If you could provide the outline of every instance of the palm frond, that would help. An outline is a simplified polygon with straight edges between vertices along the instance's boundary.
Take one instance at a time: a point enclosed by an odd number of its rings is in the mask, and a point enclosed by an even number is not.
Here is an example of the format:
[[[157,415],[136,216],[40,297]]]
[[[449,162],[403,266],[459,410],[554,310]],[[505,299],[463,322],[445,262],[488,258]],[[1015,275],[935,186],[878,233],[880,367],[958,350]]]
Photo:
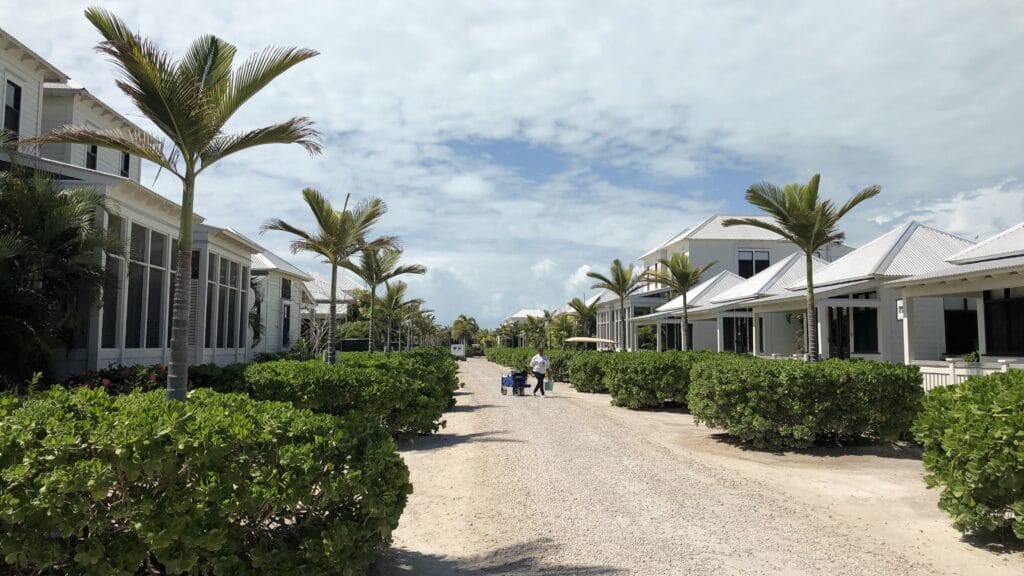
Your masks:
[[[319,132],[313,128],[314,122],[308,118],[301,117],[291,119],[285,122],[257,129],[242,133],[216,136],[209,143],[207,147],[200,155],[202,166],[197,173],[216,162],[230,155],[253,147],[271,144],[298,144],[305,148],[312,156],[321,153],[322,149]]]
[[[163,142],[140,130],[130,129],[92,129],[82,126],[67,125],[57,128],[48,134],[35,138],[24,140],[25,144],[35,146],[47,144],[72,144],[93,145],[112,149],[128,153],[149,161],[181,177],[174,162],[166,150]]]
[[[277,77],[297,64],[318,55],[317,51],[308,49],[289,47],[268,47],[250,57],[235,69],[218,109],[219,120],[223,124],[247,101]]]

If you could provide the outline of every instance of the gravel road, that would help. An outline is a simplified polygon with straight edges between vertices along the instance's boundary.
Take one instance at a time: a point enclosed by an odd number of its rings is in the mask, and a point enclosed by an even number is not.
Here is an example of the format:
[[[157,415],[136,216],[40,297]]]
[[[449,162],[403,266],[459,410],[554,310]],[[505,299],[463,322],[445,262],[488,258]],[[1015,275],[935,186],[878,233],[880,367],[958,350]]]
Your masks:
[[[809,575],[1024,574],[1024,555],[1018,551],[993,551],[964,542],[935,507],[936,492],[924,489],[919,462],[910,454],[876,453],[775,455],[746,451],[726,443],[679,412],[634,412],[608,406],[608,396],[580,394],[559,383],[548,398],[502,396],[498,384],[501,368],[482,359],[472,359],[460,366],[464,387],[442,433],[402,447],[415,487],[391,548],[374,571],[379,576],[407,574],[570,574],[575,575],[804,574]]]

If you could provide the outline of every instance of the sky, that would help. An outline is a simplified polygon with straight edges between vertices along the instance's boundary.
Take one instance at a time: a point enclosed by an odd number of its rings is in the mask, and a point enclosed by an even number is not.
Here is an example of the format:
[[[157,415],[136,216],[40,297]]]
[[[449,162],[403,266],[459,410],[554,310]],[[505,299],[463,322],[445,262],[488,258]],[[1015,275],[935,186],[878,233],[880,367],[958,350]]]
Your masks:
[[[575,296],[593,295],[588,270],[606,271],[614,257],[629,263],[661,241],[715,213],[756,214],[743,195],[753,182],[803,182],[821,172],[821,193],[839,203],[869,185],[881,185],[882,195],[856,208],[840,225],[855,247],[911,219],[974,239],[1024,221],[1024,65],[1019,43],[1024,34],[1024,2],[890,2],[556,1],[482,2],[478,0],[246,2],[127,0],[101,3],[165,49],[180,55],[194,37],[211,32],[238,46],[240,59],[268,45],[309,47],[322,54],[290,70],[247,104],[228,127],[243,131],[297,116],[310,116],[324,135],[324,154],[311,158],[298,146],[256,149],[227,159],[201,176],[195,208],[210,224],[235,228],[303,268],[325,276],[330,270],[309,254],[289,255],[287,234],[258,230],[272,216],[306,228],[314,225],[300,189],[316,187],[336,203],[379,195],[390,208],[376,232],[402,237],[406,261],[427,265],[428,275],[407,278],[412,296],[424,298],[443,324],[464,313],[488,328],[521,308],[556,308]],[[153,128],[118,91],[114,66],[92,50],[100,37],[81,14],[93,2],[0,0],[0,26],[145,129]],[[148,168],[142,183],[179,202],[179,181]]]

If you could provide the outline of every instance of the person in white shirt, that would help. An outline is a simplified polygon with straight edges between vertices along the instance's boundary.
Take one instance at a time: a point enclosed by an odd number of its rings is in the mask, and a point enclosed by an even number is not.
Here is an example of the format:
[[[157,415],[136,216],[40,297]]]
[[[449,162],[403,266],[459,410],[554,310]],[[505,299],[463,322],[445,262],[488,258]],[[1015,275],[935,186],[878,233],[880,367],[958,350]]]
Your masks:
[[[544,348],[538,348],[537,354],[534,355],[530,362],[530,369],[536,379],[536,385],[533,391],[533,395],[536,396],[538,389],[542,396],[545,396],[544,387],[544,382],[545,374],[550,365],[548,359],[544,354]]]

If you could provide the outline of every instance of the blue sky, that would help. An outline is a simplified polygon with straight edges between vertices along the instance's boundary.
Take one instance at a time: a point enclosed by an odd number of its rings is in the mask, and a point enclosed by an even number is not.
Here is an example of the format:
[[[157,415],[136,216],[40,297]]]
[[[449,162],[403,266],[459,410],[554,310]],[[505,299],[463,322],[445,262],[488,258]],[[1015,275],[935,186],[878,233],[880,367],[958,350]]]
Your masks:
[[[325,154],[311,159],[296,147],[259,150],[227,160],[201,180],[196,209],[212,223],[236,228],[285,256],[289,239],[283,234],[258,235],[259,224],[271,217],[312,225],[298,191],[316,186],[340,205],[346,195],[383,197],[391,208],[379,231],[403,237],[408,260],[428,265],[429,275],[409,280],[413,295],[425,298],[444,323],[465,312],[489,327],[519,308],[554,308],[589,289],[585,271],[605,268],[614,257],[630,261],[658,242],[714,213],[750,213],[742,194],[751,183],[804,181],[820,171],[824,195],[841,201],[864,186],[881,184],[882,196],[859,208],[843,223],[851,245],[863,243],[911,218],[973,238],[1024,221],[1024,64],[1018,45],[1024,26],[1024,4],[992,1],[978,5],[926,2],[505,2],[450,1],[306,2],[282,8],[281,2],[118,1],[102,3],[159,44],[179,54],[200,33],[214,33],[238,45],[241,56],[268,45],[301,45],[322,51],[320,56],[297,67],[248,104],[231,127],[245,130],[301,114],[313,118],[325,135]],[[0,0],[4,28],[119,110],[149,129],[114,85],[115,69],[92,51],[98,36],[80,14],[89,1],[55,0],[37,4]],[[147,170],[145,183],[174,200],[181,198],[176,182]],[[299,266],[323,275],[328,270],[309,255],[288,256]]]

